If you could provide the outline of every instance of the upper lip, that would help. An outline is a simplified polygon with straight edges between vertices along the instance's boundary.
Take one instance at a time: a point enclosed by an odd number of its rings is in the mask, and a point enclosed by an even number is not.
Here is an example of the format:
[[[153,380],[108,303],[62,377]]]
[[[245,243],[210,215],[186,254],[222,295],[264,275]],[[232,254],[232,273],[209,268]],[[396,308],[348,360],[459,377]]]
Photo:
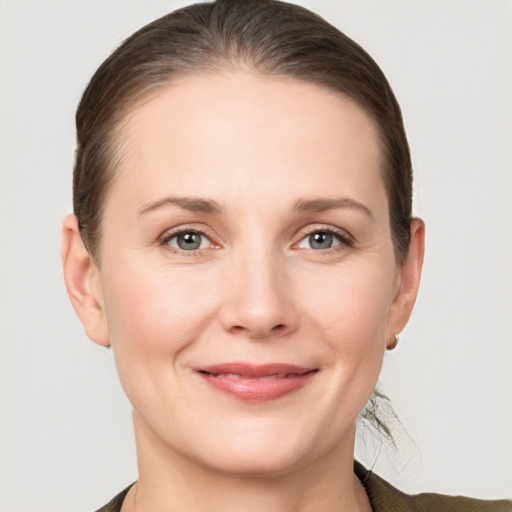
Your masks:
[[[195,371],[212,375],[225,374],[234,374],[246,379],[274,376],[281,376],[283,377],[295,375],[303,375],[318,369],[311,367],[306,367],[290,364],[280,363],[260,364],[262,365],[238,362],[234,362],[194,368]]]

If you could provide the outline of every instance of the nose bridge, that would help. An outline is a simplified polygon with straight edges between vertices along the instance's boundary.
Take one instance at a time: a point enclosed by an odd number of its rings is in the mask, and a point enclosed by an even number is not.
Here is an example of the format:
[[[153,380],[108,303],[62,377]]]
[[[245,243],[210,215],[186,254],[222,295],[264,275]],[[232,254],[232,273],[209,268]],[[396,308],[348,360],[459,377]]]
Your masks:
[[[228,288],[222,310],[222,320],[224,328],[232,332],[243,333],[249,336],[259,338],[282,334],[295,328],[296,320],[287,269],[285,259],[277,250],[263,243],[249,244],[239,251],[235,251],[228,270],[228,278],[226,284]]]

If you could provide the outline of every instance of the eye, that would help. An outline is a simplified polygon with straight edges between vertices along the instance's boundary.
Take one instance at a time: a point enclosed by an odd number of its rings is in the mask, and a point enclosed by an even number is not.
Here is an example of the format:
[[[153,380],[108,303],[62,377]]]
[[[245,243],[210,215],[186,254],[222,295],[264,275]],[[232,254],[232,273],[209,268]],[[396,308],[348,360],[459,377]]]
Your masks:
[[[317,250],[325,250],[333,248],[341,244],[342,242],[342,236],[336,233],[332,232],[328,230],[319,230],[309,234],[301,240],[299,244],[299,248],[303,248]]]
[[[202,233],[195,231],[184,231],[173,235],[167,239],[166,243],[175,248],[184,251],[193,251],[208,248],[212,246],[212,242]]]

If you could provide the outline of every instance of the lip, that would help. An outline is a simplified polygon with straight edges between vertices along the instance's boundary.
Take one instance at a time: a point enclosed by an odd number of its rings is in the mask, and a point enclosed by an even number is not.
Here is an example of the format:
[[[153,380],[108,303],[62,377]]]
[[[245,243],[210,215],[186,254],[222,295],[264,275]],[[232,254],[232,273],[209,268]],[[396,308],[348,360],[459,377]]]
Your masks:
[[[288,364],[277,363],[257,365],[236,362],[196,368],[194,370],[205,382],[218,391],[223,392],[242,401],[261,402],[274,400],[297,391],[307,384],[319,369]]]

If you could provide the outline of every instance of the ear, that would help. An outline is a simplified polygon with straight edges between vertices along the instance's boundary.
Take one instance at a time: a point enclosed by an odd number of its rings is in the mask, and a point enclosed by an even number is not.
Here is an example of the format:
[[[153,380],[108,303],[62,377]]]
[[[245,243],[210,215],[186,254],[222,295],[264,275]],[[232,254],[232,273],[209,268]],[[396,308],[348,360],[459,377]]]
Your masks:
[[[399,334],[406,325],[411,315],[416,299],[420,282],[424,256],[425,230],[424,222],[418,218],[413,218],[411,224],[411,235],[409,249],[406,257],[399,270],[399,280],[396,293],[391,307],[389,327],[390,331],[387,338],[387,348],[392,349],[396,345],[395,334]]]
[[[61,252],[64,278],[69,297],[87,335],[94,342],[103,346],[110,346],[102,294],[100,277],[98,268],[84,246],[79,232],[77,218],[73,215],[67,215],[63,221],[62,234],[62,245]]]

